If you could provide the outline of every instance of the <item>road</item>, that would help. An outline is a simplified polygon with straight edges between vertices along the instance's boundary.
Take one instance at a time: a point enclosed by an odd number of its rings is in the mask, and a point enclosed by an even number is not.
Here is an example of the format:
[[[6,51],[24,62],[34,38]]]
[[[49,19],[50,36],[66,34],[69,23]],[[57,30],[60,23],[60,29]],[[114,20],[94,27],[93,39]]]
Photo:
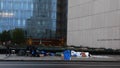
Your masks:
[[[0,68],[120,68],[120,62],[31,62],[33,61],[29,62],[17,61],[1,61],[0,64]]]

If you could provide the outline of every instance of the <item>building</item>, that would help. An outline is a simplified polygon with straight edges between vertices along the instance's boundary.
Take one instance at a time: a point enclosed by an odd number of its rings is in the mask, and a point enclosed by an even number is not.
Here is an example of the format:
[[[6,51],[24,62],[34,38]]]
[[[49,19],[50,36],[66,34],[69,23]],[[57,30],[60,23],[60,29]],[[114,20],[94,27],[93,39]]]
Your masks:
[[[57,0],[57,18],[56,31],[56,39],[63,40],[63,41],[66,46],[67,34],[67,16],[68,4],[68,0]]]
[[[26,28],[28,38],[30,36],[33,38],[42,39],[46,38],[47,39],[55,38],[56,29],[56,25],[57,13],[57,0],[33,0],[33,16],[31,18],[27,19],[26,25],[27,23]]]
[[[68,28],[67,35],[68,33],[67,39],[67,43],[68,45],[83,46],[93,47],[100,48],[107,48],[120,49],[120,0],[69,0],[68,3]]]
[[[0,0],[0,32],[4,31],[5,30],[11,30],[17,28],[21,28],[25,30],[25,33],[27,38],[31,38],[36,40],[38,42],[44,39],[45,40],[49,41],[52,40],[57,40],[59,41],[65,39],[63,40],[66,40],[67,22],[67,0]],[[65,43],[66,41],[64,41],[64,42]]]
[[[4,31],[5,30],[9,30],[17,28],[21,28],[25,29],[26,25],[26,19],[30,18],[33,14],[32,11],[33,13],[33,1],[31,0],[0,0],[0,32]]]
[[[31,18],[27,20],[27,34],[28,32],[27,36],[30,37],[31,35],[33,39],[34,38],[37,41],[38,38],[38,41],[41,40],[44,42],[45,41],[54,41],[54,43],[58,41],[59,43],[60,41],[64,43],[62,44],[66,44],[67,32],[67,0],[36,0],[34,1],[34,5],[33,16]]]

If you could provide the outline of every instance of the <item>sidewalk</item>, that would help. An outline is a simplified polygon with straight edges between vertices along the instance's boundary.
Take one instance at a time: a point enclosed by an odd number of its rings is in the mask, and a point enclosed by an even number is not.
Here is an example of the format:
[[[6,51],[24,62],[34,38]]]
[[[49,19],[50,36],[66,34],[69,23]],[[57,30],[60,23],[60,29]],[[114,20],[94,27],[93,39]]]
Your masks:
[[[34,57],[20,56],[13,55],[9,56],[5,56],[5,54],[0,54],[0,60],[3,61],[39,61],[52,60],[52,61],[59,60],[59,61],[63,60],[62,57],[56,56],[52,56],[38,57]],[[114,55],[108,56],[99,56],[93,55],[92,57],[88,58],[72,57],[71,60],[72,61],[120,61],[120,55],[118,56],[112,56]]]

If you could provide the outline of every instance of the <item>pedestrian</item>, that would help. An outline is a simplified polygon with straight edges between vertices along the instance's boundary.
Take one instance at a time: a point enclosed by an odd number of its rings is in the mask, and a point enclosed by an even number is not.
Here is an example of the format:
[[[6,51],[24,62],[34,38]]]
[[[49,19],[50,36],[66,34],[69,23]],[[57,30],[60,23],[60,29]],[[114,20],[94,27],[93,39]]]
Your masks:
[[[31,52],[32,56],[34,56],[35,58],[36,54],[36,47],[34,46],[32,46],[32,54]]]
[[[10,56],[11,54],[10,46],[10,42],[8,41],[9,42],[5,43],[6,47],[6,56]]]
[[[31,51],[29,44],[26,49],[26,56],[30,56],[30,49]]]

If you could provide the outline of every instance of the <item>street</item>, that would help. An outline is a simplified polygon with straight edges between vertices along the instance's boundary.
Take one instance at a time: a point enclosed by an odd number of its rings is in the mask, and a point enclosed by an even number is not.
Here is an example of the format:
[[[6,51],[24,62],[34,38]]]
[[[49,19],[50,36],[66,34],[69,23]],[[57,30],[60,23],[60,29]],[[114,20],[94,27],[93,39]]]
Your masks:
[[[38,62],[33,61],[35,62],[30,61],[30,62],[16,61],[1,61],[0,64],[0,68],[120,68],[120,62],[39,62],[37,61]]]

